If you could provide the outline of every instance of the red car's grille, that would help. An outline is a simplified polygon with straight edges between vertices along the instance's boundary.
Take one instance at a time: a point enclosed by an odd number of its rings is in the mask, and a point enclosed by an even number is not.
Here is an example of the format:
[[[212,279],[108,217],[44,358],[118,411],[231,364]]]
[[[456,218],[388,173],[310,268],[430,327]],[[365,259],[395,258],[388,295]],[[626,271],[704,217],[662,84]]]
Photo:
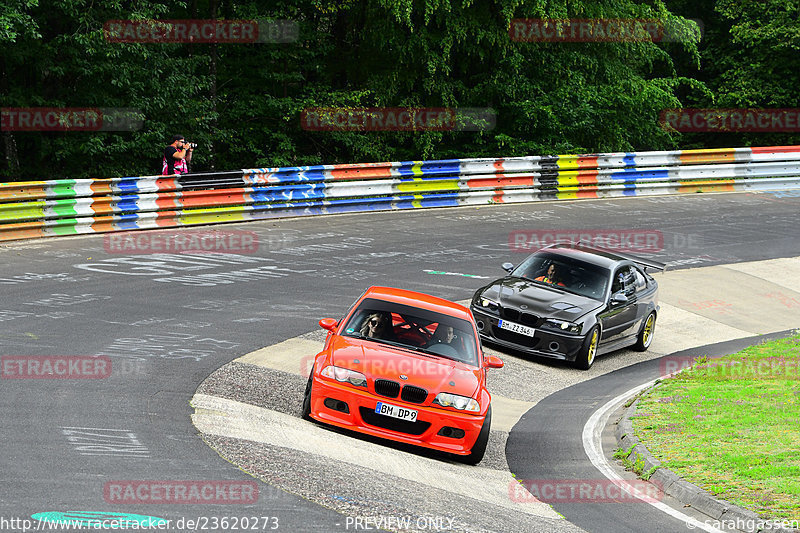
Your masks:
[[[376,394],[387,397],[392,398],[396,398],[400,392],[400,384],[394,381],[382,379],[376,380],[374,385]]]
[[[402,390],[401,399],[407,402],[412,403],[423,403],[427,399],[428,391],[424,389],[410,385],[406,385]]]
[[[412,422],[401,420],[378,414],[374,410],[364,407],[360,407],[359,410],[362,420],[367,424],[381,428],[417,436],[422,434],[432,425],[428,422],[420,421]]]
[[[397,398],[399,394],[401,399],[410,403],[424,403],[428,395],[428,391],[424,389],[410,385],[403,386],[401,395],[401,387],[400,383],[391,380],[381,379],[377,379],[374,385],[376,394],[390,398]]]

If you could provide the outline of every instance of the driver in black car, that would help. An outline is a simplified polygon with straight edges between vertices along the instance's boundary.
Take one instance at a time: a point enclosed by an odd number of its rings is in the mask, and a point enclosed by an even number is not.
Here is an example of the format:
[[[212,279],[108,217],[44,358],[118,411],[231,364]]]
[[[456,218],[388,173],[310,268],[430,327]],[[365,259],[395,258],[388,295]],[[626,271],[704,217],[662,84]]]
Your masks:
[[[542,281],[546,283],[553,284],[560,286],[565,286],[565,284],[561,281],[561,277],[555,264],[551,263],[548,268],[546,274],[535,278],[535,281]]]

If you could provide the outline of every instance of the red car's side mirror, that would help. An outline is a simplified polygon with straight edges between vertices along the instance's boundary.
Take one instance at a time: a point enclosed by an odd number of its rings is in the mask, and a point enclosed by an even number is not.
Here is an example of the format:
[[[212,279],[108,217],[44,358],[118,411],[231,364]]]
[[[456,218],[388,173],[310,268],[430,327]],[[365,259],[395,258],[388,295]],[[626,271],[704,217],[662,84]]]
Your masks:
[[[504,365],[503,361],[499,358],[495,356],[489,356],[484,359],[484,366],[488,368],[502,368]]]
[[[322,328],[332,332],[338,327],[338,321],[332,318],[324,318],[319,321],[319,324]]]

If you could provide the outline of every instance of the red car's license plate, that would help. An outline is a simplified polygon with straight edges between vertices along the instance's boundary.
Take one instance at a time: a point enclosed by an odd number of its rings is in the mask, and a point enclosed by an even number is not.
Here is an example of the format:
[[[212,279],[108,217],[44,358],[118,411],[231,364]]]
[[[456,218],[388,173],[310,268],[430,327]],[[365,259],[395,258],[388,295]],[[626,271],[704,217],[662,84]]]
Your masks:
[[[412,422],[416,421],[418,413],[417,411],[381,402],[378,402],[375,411],[376,413]]]

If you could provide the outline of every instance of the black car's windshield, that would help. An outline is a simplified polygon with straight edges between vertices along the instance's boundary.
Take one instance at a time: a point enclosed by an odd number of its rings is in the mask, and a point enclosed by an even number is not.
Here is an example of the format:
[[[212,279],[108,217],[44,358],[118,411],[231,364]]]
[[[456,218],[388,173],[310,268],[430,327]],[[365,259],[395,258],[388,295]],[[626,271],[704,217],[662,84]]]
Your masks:
[[[427,310],[381,300],[368,298],[361,302],[345,326],[343,332],[344,336],[361,337],[378,342],[404,348],[477,366],[477,345],[472,324],[465,320]]]
[[[531,255],[511,272],[512,276],[528,279],[555,288],[564,290],[594,299],[602,299],[605,294],[610,273],[608,269],[579,260],[569,256],[544,252],[538,252]]]

